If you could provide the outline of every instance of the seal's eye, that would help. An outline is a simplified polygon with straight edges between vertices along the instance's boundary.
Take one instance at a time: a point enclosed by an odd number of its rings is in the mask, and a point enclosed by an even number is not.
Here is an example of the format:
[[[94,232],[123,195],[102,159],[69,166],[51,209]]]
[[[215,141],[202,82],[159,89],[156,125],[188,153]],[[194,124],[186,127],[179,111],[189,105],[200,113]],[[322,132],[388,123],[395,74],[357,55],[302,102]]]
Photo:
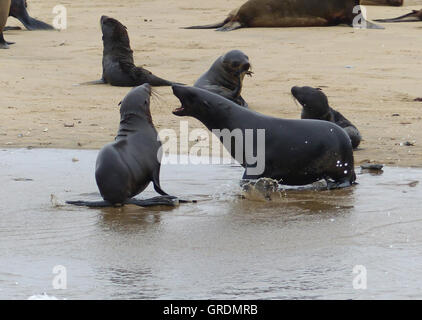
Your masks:
[[[146,99],[144,102],[144,103],[146,106],[148,102],[147,101]]]

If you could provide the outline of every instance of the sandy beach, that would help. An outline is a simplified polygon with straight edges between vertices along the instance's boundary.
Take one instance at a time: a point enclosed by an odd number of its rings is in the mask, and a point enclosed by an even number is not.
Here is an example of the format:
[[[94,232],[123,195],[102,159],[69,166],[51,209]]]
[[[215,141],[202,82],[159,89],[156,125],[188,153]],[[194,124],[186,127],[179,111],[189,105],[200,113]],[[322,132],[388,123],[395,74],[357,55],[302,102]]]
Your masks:
[[[248,55],[252,64],[254,75],[245,79],[242,95],[252,109],[268,115],[294,119],[300,117],[301,108],[292,98],[290,90],[293,85],[307,85],[322,88],[327,95],[331,106],[339,111],[359,128],[364,140],[354,156],[357,164],[370,160],[392,166],[422,166],[422,102],[413,101],[422,96],[422,44],[421,40],[422,23],[384,24],[386,30],[357,30],[343,26],[319,28],[303,28],[245,29],[224,33],[211,30],[184,30],[180,27],[221,21],[229,11],[242,4],[244,0],[225,1],[159,0],[127,0],[118,4],[112,0],[64,1],[60,3],[67,8],[68,28],[63,31],[6,31],[5,38],[16,43],[11,49],[0,51],[0,146],[4,148],[45,147],[51,148],[96,149],[113,140],[119,121],[118,104],[130,89],[106,85],[82,86],[76,84],[101,78],[102,41],[99,20],[102,14],[114,17],[127,26],[136,63],[145,67],[160,77],[192,85],[199,76],[206,71],[217,57],[232,49],[240,49]],[[178,118],[170,112],[179,104],[168,86],[155,89],[159,97],[152,100],[151,106],[154,122],[158,130],[170,128],[179,131],[179,120],[189,120],[190,128],[203,128],[202,124],[191,118]],[[58,3],[52,0],[29,1],[29,14],[51,24],[54,17],[52,10]],[[369,19],[394,17],[422,7],[417,5],[400,7],[367,7]],[[21,26],[19,21],[10,17],[8,26]]]

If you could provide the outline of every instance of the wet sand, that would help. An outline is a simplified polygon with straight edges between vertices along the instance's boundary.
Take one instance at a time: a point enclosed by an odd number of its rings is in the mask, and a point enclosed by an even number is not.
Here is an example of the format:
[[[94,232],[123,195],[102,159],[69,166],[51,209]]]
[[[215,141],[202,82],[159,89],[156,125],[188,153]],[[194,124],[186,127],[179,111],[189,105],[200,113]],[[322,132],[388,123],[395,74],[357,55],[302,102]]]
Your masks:
[[[128,28],[136,63],[167,79],[191,84],[204,72],[218,56],[232,49],[239,49],[247,53],[253,66],[254,76],[244,80],[243,96],[252,109],[274,116],[299,119],[301,108],[291,99],[290,88],[295,85],[321,86],[328,96],[332,107],[340,111],[360,129],[364,140],[355,155],[357,163],[369,160],[395,166],[422,166],[422,103],[412,100],[422,96],[420,85],[422,81],[422,45],[420,38],[422,23],[385,24],[387,30],[355,30],[349,27],[262,29],[244,29],[223,34],[212,30],[183,30],[178,27],[221,21],[230,10],[245,1],[204,1],[172,0],[141,1],[128,0],[118,5],[115,1],[88,1],[62,1],[68,10],[68,29],[60,32],[29,31],[10,31],[5,34],[7,40],[16,42],[12,49],[0,51],[0,118],[0,147],[33,147],[98,149],[114,138],[118,124],[118,104],[129,89],[106,86],[73,86],[78,83],[99,79],[101,75],[102,44],[99,20],[102,13],[117,18]],[[179,131],[179,119],[170,113],[179,104],[169,88],[158,88],[159,99],[152,101],[153,120],[159,129],[172,128]],[[405,13],[412,9],[419,9],[420,5],[411,7],[368,7],[368,17],[373,19],[392,17]],[[58,3],[52,0],[39,2],[29,1],[31,15],[49,22],[53,20],[52,8]],[[204,127],[195,120],[189,119],[190,128]],[[21,25],[17,20],[10,18],[7,25]],[[404,146],[408,141],[415,146]]]
[[[122,208],[90,209],[62,205],[65,200],[100,199],[94,179],[94,164],[98,151],[84,150],[0,150],[0,184],[8,186],[1,194],[0,245],[0,299],[25,299],[43,293],[61,299],[420,299],[422,248],[420,201],[422,174],[421,169],[385,168],[383,175],[358,174],[359,184],[351,188],[329,191],[289,190],[273,194],[271,202],[247,193],[242,200],[239,184],[243,168],[229,165],[163,165],[161,172],[161,186],[170,194],[199,201],[195,204],[186,204],[173,208],[142,208],[128,205]],[[54,266],[65,266],[67,274],[67,290],[55,290],[52,285]],[[355,266],[365,266],[367,273],[367,290],[358,290],[353,287]],[[156,196],[151,185],[139,198]]]

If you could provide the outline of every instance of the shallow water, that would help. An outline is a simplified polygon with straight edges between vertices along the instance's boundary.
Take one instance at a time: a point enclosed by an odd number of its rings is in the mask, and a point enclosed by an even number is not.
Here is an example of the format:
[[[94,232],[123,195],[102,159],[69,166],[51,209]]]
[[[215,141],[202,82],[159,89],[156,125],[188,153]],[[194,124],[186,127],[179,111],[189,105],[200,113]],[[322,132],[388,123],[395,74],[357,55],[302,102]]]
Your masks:
[[[145,208],[126,206],[122,208],[90,209],[59,205],[66,200],[100,200],[94,177],[94,168],[97,151],[57,150],[4,150],[0,151],[0,181],[3,188],[0,197],[0,299],[24,299],[44,293],[62,299],[260,299],[303,298],[307,299],[422,298],[422,209],[422,170],[402,168],[385,168],[383,175],[358,174],[358,185],[348,189],[329,191],[287,190],[267,201],[257,196],[241,199],[239,183],[243,169],[232,165],[163,165],[161,173],[161,187],[170,194],[200,200],[195,204],[184,204],[174,208]],[[365,266],[367,273],[367,289],[354,289],[353,282],[357,275],[352,272],[356,265]],[[59,265],[66,267],[67,290],[54,289],[53,281],[59,275],[53,273],[53,268]],[[156,196],[150,186],[139,198]],[[50,197],[54,193],[53,205]]]

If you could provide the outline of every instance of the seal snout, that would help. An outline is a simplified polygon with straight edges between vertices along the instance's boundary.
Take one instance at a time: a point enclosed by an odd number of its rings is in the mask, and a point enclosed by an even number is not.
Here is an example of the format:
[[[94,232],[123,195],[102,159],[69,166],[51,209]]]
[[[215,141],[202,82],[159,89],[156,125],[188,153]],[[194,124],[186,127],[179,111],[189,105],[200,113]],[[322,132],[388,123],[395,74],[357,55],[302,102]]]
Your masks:
[[[299,93],[300,87],[296,86],[295,86],[291,88],[291,92],[294,97],[298,97],[297,96]]]
[[[180,85],[176,84],[173,84],[172,87],[173,94],[179,99],[182,105],[179,107],[175,108],[172,112],[173,114],[177,116],[181,116],[185,115],[185,109],[183,105],[183,90],[185,86]]]

